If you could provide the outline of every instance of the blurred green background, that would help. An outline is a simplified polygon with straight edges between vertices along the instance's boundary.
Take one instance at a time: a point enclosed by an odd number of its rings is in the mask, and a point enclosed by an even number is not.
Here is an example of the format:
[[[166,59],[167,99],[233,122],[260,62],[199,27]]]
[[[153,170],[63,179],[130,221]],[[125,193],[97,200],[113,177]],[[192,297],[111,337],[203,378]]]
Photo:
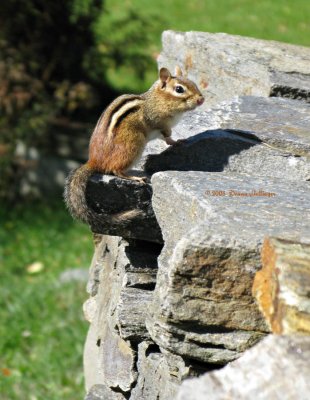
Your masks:
[[[310,0],[219,0],[215,1],[139,0],[7,0],[0,3],[0,221],[0,393],[3,400],[25,399],[33,400],[82,399],[84,394],[82,367],[82,352],[87,326],[82,314],[82,304],[86,297],[84,280],[72,277],[68,280],[64,279],[63,271],[85,271],[90,264],[93,247],[90,233],[86,226],[73,221],[65,209],[60,196],[37,199],[20,197],[19,180],[24,165],[16,157],[17,143],[34,146],[40,151],[46,144],[45,138],[51,134],[51,128],[60,120],[92,126],[105,106],[117,95],[124,92],[140,92],[146,90],[156,77],[156,58],[161,49],[160,36],[164,30],[223,32],[310,46]],[[83,134],[88,138],[90,132],[86,129]]]

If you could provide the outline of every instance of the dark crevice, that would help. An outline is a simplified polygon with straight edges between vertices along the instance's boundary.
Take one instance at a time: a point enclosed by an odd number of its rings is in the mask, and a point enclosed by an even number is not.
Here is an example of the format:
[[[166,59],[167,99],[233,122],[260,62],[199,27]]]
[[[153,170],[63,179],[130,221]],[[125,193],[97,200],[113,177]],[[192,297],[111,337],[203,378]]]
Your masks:
[[[132,390],[135,388],[138,382],[138,346],[141,342],[141,339],[140,342],[136,342],[132,341],[130,343],[131,347],[134,352],[133,370],[137,372],[137,378],[133,383],[131,387],[129,397],[127,398],[130,398]]]
[[[147,291],[154,291],[156,284],[155,282],[150,282],[148,283],[138,283],[127,286],[127,287],[139,289]]]
[[[309,91],[303,89],[290,87],[289,86],[281,85],[273,85],[270,92],[270,97],[278,97],[291,99],[296,100],[303,100],[307,102],[309,102],[310,100],[310,96]]]
[[[236,350],[227,349],[224,344],[216,344],[208,342],[209,343],[203,343],[199,341],[191,340],[189,340],[188,343],[192,343],[196,345],[200,348],[212,349],[225,350],[229,351],[236,352]]]
[[[131,395],[131,392],[127,392],[123,391],[120,387],[112,387],[110,388],[113,392],[117,393],[121,393],[125,398],[126,399],[128,399],[129,400]]]
[[[128,240],[128,246],[126,246],[125,251],[127,257],[130,263],[130,268],[139,269],[143,269],[147,268],[150,269],[157,270],[158,266],[157,259],[162,250],[163,245],[147,241],[139,240]],[[152,288],[148,289],[145,290],[153,290]]]
[[[154,343],[155,344],[150,344],[145,353],[146,358],[147,357],[152,353],[161,353],[160,349],[158,345]]]
[[[181,329],[186,332],[189,332],[201,334],[214,334],[218,333],[218,334],[235,332],[237,330],[234,328],[229,328],[221,326],[213,325],[205,326],[207,325],[201,326],[194,325],[194,321],[183,321],[176,324],[177,323],[170,322],[170,324],[178,329]]]
[[[187,365],[190,369],[190,376],[195,376],[197,377],[207,372],[212,372],[210,371],[222,369],[224,365],[215,364],[213,363],[209,363],[191,359],[183,356],[183,360],[184,360],[186,367]]]
[[[135,239],[129,239],[128,242],[132,250],[146,252],[156,255],[158,255],[161,251],[163,247],[163,244],[147,241]]]

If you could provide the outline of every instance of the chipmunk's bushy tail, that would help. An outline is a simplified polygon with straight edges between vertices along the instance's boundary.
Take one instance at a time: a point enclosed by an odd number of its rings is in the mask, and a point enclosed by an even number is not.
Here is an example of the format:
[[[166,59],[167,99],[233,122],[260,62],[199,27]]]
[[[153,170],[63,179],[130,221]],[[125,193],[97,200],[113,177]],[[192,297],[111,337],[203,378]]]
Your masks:
[[[64,199],[72,217],[87,223],[100,220],[102,221],[103,217],[97,214],[88,207],[86,200],[86,188],[88,180],[94,172],[87,163],[80,167],[71,171],[66,181],[64,193]],[[122,212],[109,216],[109,221],[106,222],[122,224],[140,214],[140,210],[135,209]]]
[[[80,167],[76,169],[71,171],[66,181],[64,193],[64,198],[71,215],[75,218],[87,223],[91,217],[92,213],[88,206],[86,201],[86,197],[85,193],[88,180],[93,173],[93,170],[87,165],[89,164],[85,164]]]

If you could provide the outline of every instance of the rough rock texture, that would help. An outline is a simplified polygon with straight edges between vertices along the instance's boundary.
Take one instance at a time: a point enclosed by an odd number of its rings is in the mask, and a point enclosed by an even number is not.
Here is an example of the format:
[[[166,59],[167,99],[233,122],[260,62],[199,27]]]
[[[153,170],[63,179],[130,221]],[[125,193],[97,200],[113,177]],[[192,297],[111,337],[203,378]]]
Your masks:
[[[200,365],[161,349],[152,341],[145,325],[146,314],[151,301],[155,284],[157,268],[157,258],[162,246],[152,243],[135,241],[128,242],[118,237],[95,235],[96,248],[90,272],[90,278],[88,286],[90,297],[84,304],[84,314],[90,325],[84,351],[84,363],[86,387],[88,391],[87,399],[115,399],[128,398],[130,393],[132,399],[170,399],[176,395],[179,385],[184,378],[190,376],[196,376],[211,369],[209,365]],[[154,378],[158,384],[154,386]]]
[[[104,236],[100,239],[97,235],[96,250],[91,269],[91,278],[88,287],[91,297],[84,307],[85,315],[91,324],[86,346],[87,350],[84,354],[84,364],[87,370],[86,377],[86,385],[89,389],[93,384],[104,384],[115,391],[128,392],[136,381],[135,358],[135,350],[132,344],[138,338],[142,340],[149,337],[144,321],[146,315],[147,305],[151,300],[152,294],[149,289],[154,288],[157,264],[157,257],[160,250],[157,245],[145,246],[138,243],[130,244],[118,237]],[[96,373],[91,366],[95,364],[97,369]]]
[[[137,367],[138,373],[138,379],[136,387],[133,390],[130,399],[133,400],[138,400],[145,399],[154,400],[159,399],[170,400],[176,397],[181,381],[186,377],[190,376],[191,368],[184,361],[181,357],[171,354],[162,354],[157,346],[149,342],[143,342],[139,345],[138,356],[138,363]]]
[[[260,250],[264,235],[275,233],[299,239],[309,233],[310,219],[307,213],[310,202],[310,192],[305,189],[303,184],[282,181],[269,178],[254,178],[244,175],[195,172],[175,172],[156,173],[152,178],[153,190],[153,206],[165,240],[165,246],[159,258],[159,269],[154,297],[147,320],[147,326],[153,340],[165,349],[171,349],[178,354],[206,362],[224,364],[237,357],[243,351],[261,338],[262,334],[268,330],[251,294],[252,285],[255,273],[261,267]],[[178,217],[182,209],[182,219]]]
[[[237,360],[219,371],[208,373],[197,379],[188,380],[181,385],[177,400],[212,400],[235,399],[246,400],[250,399],[265,400],[296,400],[309,400],[310,386],[309,378],[310,374],[310,336],[275,336],[271,335],[258,344]]]
[[[163,48],[159,58],[159,65],[174,69],[175,65],[180,65],[188,74],[189,78],[194,80],[201,87],[206,98],[205,108],[224,100],[228,100],[237,95],[248,95],[268,97],[273,96],[289,97],[295,99],[301,99],[306,101],[310,99],[310,48],[263,40],[219,33],[215,34],[200,32],[188,32],[184,33],[171,31],[165,31],[162,36]]]
[[[151,241],[162,242],[161,233],[152,209],[151,205],[152,187],[148,184],[143,184],[129,180],[119,178],[114,176],[95,174],[90,179],[87,185],[87,201],[89,205],[100,217],[90,222],[92,231],[96,233],[120,236],[128,238],[141,239]],[[133,215],[124,219],[121,224],[118,220],[113,224],[110,220],[110,215],[120,214],[126,212],[133,212]]]
[[[310,244],[309,185],[310,176],[309,105],[309,49],[239,37],[193,33],[181,34],[168,32],[163,35],[165,47],[159,61],[171,68],[178,62],[199,85],[209,82],[206,105],[214,104],[210,110],[199,109],[186,115],[173,130],[173,138],[186,140],[180,145],[168,148],[161,140],[149,141],[143,157],[136,167],[140,173],[154,174],[150,183],[142,185],[113,177],[96,175],[90,180],[87,193],[89,205],[102,216],[91,225],[96,245],[88,286],[89,298],[84,305],[84,313],[90,325],[84,352],[84,364],[88,399],[174,400],[181,384],[181,399],[229,398],[284,399],[310,398],[310,390],[304,376],[310,372],[304,365],[309,356],[309,335],[302,338],[269,337],[271,311],[286,310],[281,315],[282,332],[292,332],[292,318],[308,310],[307,268],[295,250],[293,261],[281,247],[264,253],[265,268],[259,275],[270,282],[259,288],[261,298],[271,298],[268,313],[262,314],[252,293],[253,279],[262,266],[261,251],[264,238],[274,236],[281,240]],[[124,224],[106,224],[105,214],[136,210],[136,215]],[[189,381],[188,385],[181,382],[206,372],[210,373],[199,380]],[[297,298],[299,309],[292,311]],[[286,265],[279,271],[283,259]],[[274,261],[270,253],[278,255]],[[287,373],[290,379],[282,379]]]
[[[310,245],[273,238],[266,238],[262,250],[262,259],[263,267],[261,271],[257,272],[254,283],[253,292],[257,299],[259,307],[272,331],[279,334],[310,333]]]
[[[104,385],[94,385],[86,396],[84,400],[125,400],[126,398],[125,396],[120,393],[114,392],[110,389]]]

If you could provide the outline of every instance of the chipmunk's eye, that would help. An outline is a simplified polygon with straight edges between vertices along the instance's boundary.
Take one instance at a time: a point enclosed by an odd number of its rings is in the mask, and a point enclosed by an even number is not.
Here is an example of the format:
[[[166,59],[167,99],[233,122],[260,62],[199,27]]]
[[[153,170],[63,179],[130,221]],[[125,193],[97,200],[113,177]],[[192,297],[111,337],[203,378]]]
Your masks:
[[[178,85],[175,87],[175,91],[178,93],[184,93],[185,91],[185,90],[182,86]]]

